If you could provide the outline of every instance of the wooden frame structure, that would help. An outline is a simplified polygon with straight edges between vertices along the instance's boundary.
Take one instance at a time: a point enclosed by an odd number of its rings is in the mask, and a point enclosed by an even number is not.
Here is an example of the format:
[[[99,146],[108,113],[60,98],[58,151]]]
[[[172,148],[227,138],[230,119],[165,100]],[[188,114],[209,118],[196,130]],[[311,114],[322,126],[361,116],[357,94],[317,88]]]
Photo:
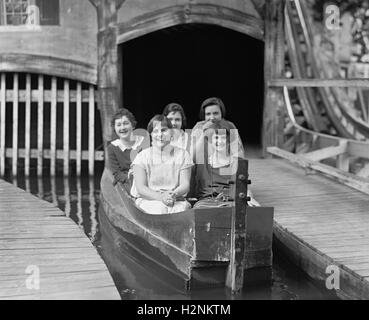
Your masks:
[[[91,84],[86,88],[82,89],[82,82],[77,82],[76,89],[71,89],[69,80],[63,78],[63,89],[58,89],[56,76],[51,77],[51,89],[46,88],[43,74],[37,76],[37,89],[32,87],[31,74],[27,73],[25,77],[25,89],[20,89],[20,78],[18,73],[13,73],[13,84],[10,90],[6,85],[6,73],[0,73],[0,95],[1,99],[0,112],[0,177],[5,175],[5,158],[11,158],[12,168],[12,175],[16,176],[18,172],[17,164],[19,158],[24,158],[25,175],[30,176],[30,159],[37,159],[37,176],[43,176],[43,159],[50,159],[50,175],[54,176],[56,172],[56,159],[63,160],[63,172],[66,177],[70,174],[70,160],[76,160],[76,175],[81,176],[82,160],[88,160],[89,175],[94,175],[94,160],[104,160],[103,151],[95,151],[95,87]],[[76,128],[71,128],[69,121],[63,121],[63,126],[58,129],[62,131],[63,141],[62,149],[57,149],[57,109],[63,109],[63,119],[69,118],[72,111],[76,116]],[[6,121],[7,111],[7,104],[12,104],[12,147],[7,146],[5,138],[8,125]],[[88,127],[88,146],[87,150],[82,150],[82,126],[84,122]],[[31,118],[32,110],[32,104],[37,104],[37,127],[33,125],[33,131],[31,130],[33,122]],[[44,121],[44,113],[45,109],[49,109],[50,119],[50,130],[48,133]],[[72,150],[70,143],[70,130],[76,133],[76,148]],[[31,148],[31,132],[37,133],[37,148]],[[49,135],[50,147],[46,150],[44,139]],[[19,127],[24,125],[24,136],[19,135]],[[20,123],[20,112],[24,112],[24,122]],[[24,148],[19,148],[19,141],[24,139]],[[82,119],[82,111],[88,114],[88,119]]]
[[[369,159],[369,142],[351,140],[319,133],[304,128],[298,125],[294,117],[288,93],[287,87],[283,87],[283,92],[288,114],[292,124],[290,132],[291,138],[286,140],[281,149],[277,147],[268,147],[267,152],[275,156],[286,159],[293,163],[303,167],[309,172],[318,172],[328,176],[343,184],[347,185],[364,193],[369,194],[369,179],[361,177],[361,173],[355,175],[349,172],[349,161],[351,157]],[[336,168],[319,162],[330,158],[335,158]],[[366,166],[360,170],[367,172],[369,167]]]

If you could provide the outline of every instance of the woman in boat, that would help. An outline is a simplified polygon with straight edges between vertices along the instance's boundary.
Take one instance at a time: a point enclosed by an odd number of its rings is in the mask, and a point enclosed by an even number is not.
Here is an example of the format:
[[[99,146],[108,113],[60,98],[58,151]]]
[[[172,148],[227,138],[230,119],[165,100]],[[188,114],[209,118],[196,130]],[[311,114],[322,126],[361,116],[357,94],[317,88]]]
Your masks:
[[[199,114],[201,121],[197,122],[192,131],[191,136],[192,145],[191,149],[194,159],[196,155],[195,152],[199,147],[203,143],[201,138],[203,131],[212,126],[212,124],[218,121],[223,120],[226,122],[231,131],[231,134],[237,137],[232,143],[234,144],[231,148],[232,152],[237,152],[240,157],[244,157],[244,150],[242,142],[236,127],[231,121],[225,120],[226,112],[225,106],[223,102],[220,98],[216,97],[212,97],[203,101],[200,108],[200,114]]]
[[[153,214],[161,214],[174,213],[184,211],[190,208],[190,204],[184,198],[188,193],[190,186],[191,169],[193,165],[192,159],[187,151],[170,144],[172,133],[172,125],[170,120],[163,115],[156,115],[150,120],[147,130],[151,136],[152,143],[151,147],[140,152],[132,164],[134,176],[134,183],[131,192],[132,196],[136,198],[136,205],[148,213]]]
[[[183,109],[181,105],[177,103],[170,103],[164,108],[163,113],[171,122],[172,124],[173,135],[172,136],[171,145],[179,147],[189,151],[190,142],[189,135],[184,130],[186,127],[186,117]]]
[[[231,136],[231,129],[233,128],[228,121],[222,119],[206,127],[201,137],[203,143],[201,147],[204,151],[204,162],[196,163],[195,169],[196,181],[196,193],[199,200],[194,206],[194,208],[207,207],[215,207],[234,206],[234,201],[235,185],[234,181],[237,168],[238,157],[231,153],[232,139],[236,138]],[[251,193],[248,189],[248,195],[251,199],[248,204],[254,207],[260,205],[252,197]]]
[[[128,175],[132,161],[141,150],[142,151],[144,138],[143,136],[134,135],[133,131],[136,125],[136,121],[134,116],[129,110],[122,108],[116,112],[112,118],[111,124],[118,138],[110,143],[107,148],[108,158],[108,165],[113,175],[114,179],[113,183],[114,185],[119,182],[124,184],[128,184],[127,187],[130,187],[128,183],[129,182]]]

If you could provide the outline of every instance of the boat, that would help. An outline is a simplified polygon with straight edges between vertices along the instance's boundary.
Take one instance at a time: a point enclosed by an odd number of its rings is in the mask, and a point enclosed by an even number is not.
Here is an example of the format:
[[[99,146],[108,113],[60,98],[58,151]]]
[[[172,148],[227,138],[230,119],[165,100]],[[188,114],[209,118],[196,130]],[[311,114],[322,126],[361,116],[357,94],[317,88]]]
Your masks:
[[[232,270],[239,279],[241,269],[242,287],[258,283],[270,283],[272,271],[273,208],[267,207],[248,207],[243,193],[239,193],[238,199],[245,201],[240,212],[234,212],[243,204],[237,200],[235,207],[190,209],[181,213],[157,215],[147,214],[135,205],[134,201],[122,184],[113,185],[113,175],[106,167],[101,180],[100,206],[98,210],[101,236],[110,239],[110,248],[114,255],[131,254],[144,264],[156,266],[151,270],[163,270],[166,278],[175,278],[181,290],[185,291],[200,288],[230,286]],[[236,190],[238,185],[245,191],[249,180],[245,181],[246,171],[243,175],[237,172]],[[232,222],[236,213],[238,223],[232,228]],[[234,256],[238,256],[241,261],[234,261]],[[237,230],[237,226],[243,227]]]

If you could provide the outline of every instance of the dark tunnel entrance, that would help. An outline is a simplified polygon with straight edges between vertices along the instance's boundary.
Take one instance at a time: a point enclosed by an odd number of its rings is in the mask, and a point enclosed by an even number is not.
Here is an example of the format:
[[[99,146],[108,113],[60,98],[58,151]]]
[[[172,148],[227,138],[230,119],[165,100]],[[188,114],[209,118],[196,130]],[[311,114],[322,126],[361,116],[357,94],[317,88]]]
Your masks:
[[[263,74],[264,52],[264,43],[241,33],[217,26],[198,24],[187,24],[160,30],[122,44],[123,66],[123,96],[124,106],[130,109],[135,115],[138,121],[138,127],[146,128],[147,123],[154,114],[161,113],[165,105],[171,102],[178,102],[183,106],[187,116],[188,128],[192,128],[197,121],[201,102],[205,99],[212,96],[220,97],[225,103],[227,110],[226,118],[234,123],[239,130],[243,141],[247,145],[260,145],[263,109],[264,78]]]

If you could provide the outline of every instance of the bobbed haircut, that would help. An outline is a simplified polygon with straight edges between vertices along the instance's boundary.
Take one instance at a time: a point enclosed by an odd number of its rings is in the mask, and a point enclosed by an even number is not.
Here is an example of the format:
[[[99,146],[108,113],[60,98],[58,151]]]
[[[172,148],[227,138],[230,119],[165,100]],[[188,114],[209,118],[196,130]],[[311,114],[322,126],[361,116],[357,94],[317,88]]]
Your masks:
[[[147,127],[147,131],[148,131],[150,135],[153,131],[154,127],[157,123],[158,122],[160,122],[163,127],[163,125],[171,129],[173,128],[171,121],[164,115],[162,114],[160,115],[155,115],[149,122]]]
[[[185,129],[187,125],[187,122],[185,114],[183,109],[181,105],[177,103],[168,103],[170,104],[166,105],[163,111],[163,115],[167,116],[172,112],[178,112],[181,114],[182,120],[182,128],[180,129]]]
[[[223,102],[220,98],[216,97],[212,97],[203,101],[200,108],[200,112],[199,114],[200,120],[204,120],[205,118],[205,108],[212,105],[218,105],[221,111],[222,117],[224,119],[226,115],[226,111],[225,106]]]
[[[127,118],[131,123],[133,128],[135,128],[137,123],[137,122],[134,116],[128,109],[124,108],[120,108],[113,116],[111,120],[111,125],[114,129],[115,123],[115,121],[122,118],[124,116],[128,117]]]

